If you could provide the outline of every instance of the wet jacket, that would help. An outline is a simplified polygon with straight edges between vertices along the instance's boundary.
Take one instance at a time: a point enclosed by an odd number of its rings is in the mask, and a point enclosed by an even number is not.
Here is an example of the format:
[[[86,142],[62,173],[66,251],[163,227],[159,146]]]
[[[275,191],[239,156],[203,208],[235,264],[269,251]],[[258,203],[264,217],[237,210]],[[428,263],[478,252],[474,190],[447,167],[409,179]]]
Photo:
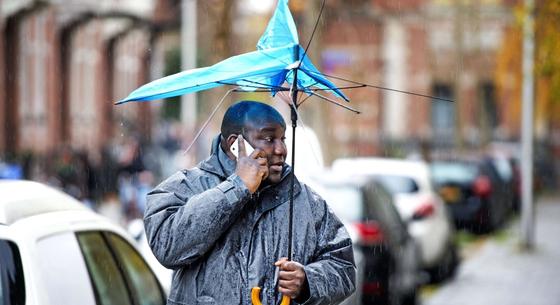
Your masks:
[[[282,180],[278,184],[266,187],[251,195],[239,176],[235,174],[235,162],[229,159],[220,147],[218,136],[213,143],[211,156],[193,169],[181,171],[168,178],[148,194],[147,208],[144,219],[149,244],[158,260],[165,266],[174,270],[172,285],[167,304],[233,305],[238,304],[251,304],[250,293],[252,287],[260,285],[262,304],[279,304],[281,297],[276,288],[277,272],[274,262],[283,257],[287,257],[289,209],[290,168],[286,164]],[[305,185],[296,181],[294,207],[293,260],[303,264],[309,286],[310,298],[302,304],[338,304],[355,290],[355,270],[351,241],[347,232],[339,220],[328,208],[324,200]]]

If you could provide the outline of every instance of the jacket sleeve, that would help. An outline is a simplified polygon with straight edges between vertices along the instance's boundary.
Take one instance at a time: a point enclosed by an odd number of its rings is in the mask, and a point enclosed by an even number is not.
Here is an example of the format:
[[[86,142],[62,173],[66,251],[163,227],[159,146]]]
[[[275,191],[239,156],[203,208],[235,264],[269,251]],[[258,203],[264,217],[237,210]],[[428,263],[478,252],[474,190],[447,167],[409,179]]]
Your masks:
[[[235,174],[216,186],[203,191],[202,183],[196,177],[190,182],[183,172],[179,172],[163,182],[147,195],[147,207],[144,217],[145,228],[149,244],[155,256],[162,265],[171,269],[176,269],[193,262],[205,254],[231,225],[241,212],[251,195],[241,179]]]
[[[310,297],[302,303],[306,305],[331,304],[338,304],[353,293],[355,291],[356,271],[353,254],[352,242],[344,226],[328,207],[323,199],[319,199],[323,208],[318,210],[322,211],[322,215],[316,215],[320,217],[317,224],[318,232],[317,249],[314,261],[304,266],[305,271],[310,293]]]

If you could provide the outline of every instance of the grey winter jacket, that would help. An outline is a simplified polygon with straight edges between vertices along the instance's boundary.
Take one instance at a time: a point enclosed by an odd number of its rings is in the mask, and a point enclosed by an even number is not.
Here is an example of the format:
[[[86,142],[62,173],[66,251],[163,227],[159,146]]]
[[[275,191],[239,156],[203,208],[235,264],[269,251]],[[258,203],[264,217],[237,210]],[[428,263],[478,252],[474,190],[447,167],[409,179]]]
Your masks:
[[[278,184],[266,187],[251,195],[242,181],[235,173],[235,162],[227,157],[220,147],[218,137],[213,142],[211,156],[193,169],[179,172],[171,176],[148,194],[147,208],[144,219],[149,244],[157,259],[165,266],[174,270],[172,285],[167,304],[233,305],[238,304],[251,304],[250,293],[252,287],[260,285],[262,305],[279,304],[281,297],[276,288],[277,272],[274,262],[287,255],[290,172],[289,166],[285,165],[283,178]],[[303,264],[309,287],[310,297],[303,304],[338,304],[355,290],[355,269],[351,241],[347,232],[337,217],[330,211],[325,202],[307,186],[296,181],[294,207],[293,260]]]

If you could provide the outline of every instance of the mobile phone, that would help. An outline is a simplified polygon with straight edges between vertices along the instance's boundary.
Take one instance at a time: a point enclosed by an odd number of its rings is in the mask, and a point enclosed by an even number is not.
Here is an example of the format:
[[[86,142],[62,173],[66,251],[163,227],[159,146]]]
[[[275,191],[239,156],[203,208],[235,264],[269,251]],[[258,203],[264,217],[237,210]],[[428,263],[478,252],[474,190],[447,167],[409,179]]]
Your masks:
[[[234,143],[231,145],[230,150],[235,157],[238,158],[238,153],[239,149],[238,144],[238,140],[236,139]],[[243,139],[247,156],[249,156],[254,150],[254,148],[244,139]]]

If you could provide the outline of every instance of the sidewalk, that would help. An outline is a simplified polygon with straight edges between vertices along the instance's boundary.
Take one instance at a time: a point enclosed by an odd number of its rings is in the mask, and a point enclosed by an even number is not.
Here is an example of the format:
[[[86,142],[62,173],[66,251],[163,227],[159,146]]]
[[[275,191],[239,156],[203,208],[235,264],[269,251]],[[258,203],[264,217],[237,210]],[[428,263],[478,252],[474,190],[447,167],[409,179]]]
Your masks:
[[[426,300],[422,305],[560,305],[560,197],[542,199],[536,206],[536,215],[535,250],[531,252],[522,252],[519,247],[520,226],[519,221],[515,221],[508,230],[505,238],[491,238],[481,248],[478,253],[463,262],[459,269],[455,279],[444,285]]]

